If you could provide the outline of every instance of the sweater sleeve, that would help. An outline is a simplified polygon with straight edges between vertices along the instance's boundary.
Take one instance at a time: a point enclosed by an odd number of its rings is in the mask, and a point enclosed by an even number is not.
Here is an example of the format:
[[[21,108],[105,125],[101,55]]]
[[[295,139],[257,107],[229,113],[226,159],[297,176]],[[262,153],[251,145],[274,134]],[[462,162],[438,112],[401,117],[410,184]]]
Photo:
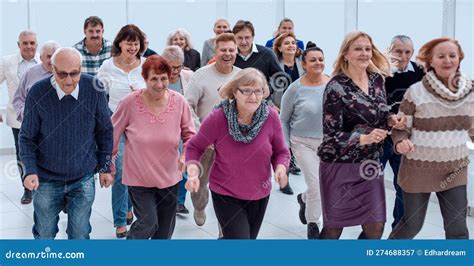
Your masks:
[[[199,130],[201,123],[199,116],[197,114],[198,105],[203,93],[202,87],[197,77],[196,72],[191,78],[189,82],[188,89],[184,91],[184,95],[189,105],[196,130]]]
[[[406,118],[406,130],[400,130],[393,128],[392,131],[392,139],[395,146],[399,142],[410,138],[411,132],[413,125],[414,114],[416,109],[416,106],[411,95],[413,94],[414,87],[410,87],[405,94],[402,101],[400,105],[399,112],[405,114]]]
[[[210,54],[212,50],[212,48],[210,42],[212,40],[207,40],[204,42],[201,60],[201,67],[206,66],[209,61],[211,58]]]
[[[186,162],[198,162],[206,149],[210,145],[215,143],[218,125],[218,119],[219,112],[222,112],[222,109],[215,109],[205,118],[197,134],[187,143],[185,156],[186,158]],[[226,123],[223,120],[222,123]]]
[[[190,109],[189,106],[184,98],[183,98],[181,122],[181,137],[183,141],[183,146],[186,147],[187,142],[193,137],[196,133],[192,117],[192,114]],[[186,149],[184,148],[183,148],[184,151]]]
[[[113,138],[113,129],[110,117],[111,113],[108,107],[106,96],[105,92],[101,91],[97,94],[98,99],[95,120],[96,118],[95,135],[95,139],[97,147],[97,152],[98,168],[100,173],[110,173],[111,171],[112,156]]]
[[[39,103],[33,93],[26,99],[25,107],[24,118],[20,132],[19,137],[19,147],[20,157],[22,162],[24,166],[24,175],[27,176],[33,174],[38,174],[37,165],[37,154],[38,146],[41,124],[41,119],[40,114],[38,110]]]
[[[272,155],[271,160],[274,171],[276,169],[277,165],[282,164],[289,170],[290,153],[288,147],[285,142],[285,138],[284,138],[280,121],[279,121],[277,112],[273,108],[269,107],[269,111],[274,114],[269,114],[274,117],[273,122],[273,136],[271,141],[272,147]]]
[[[297,86],[293,83],[285,92],[283,95],[281,102],[280,117],[280,119],[285,140],[289,148],[290,138],[290,124],[294,109],[295,98],[296,96]]]
[[[111,168],[112,173],[115,173],[115,160],[117,156],[121,137],[125,131],[129,123],[129,117],[130,111],[126,111],[131,109],[130,104],[134,101],[127,101],[131,96],[129,95],[120,101],[116,110],[112,115],[113,133],[113,140],[112,159],[113,157],[112,164],[112,170]]]

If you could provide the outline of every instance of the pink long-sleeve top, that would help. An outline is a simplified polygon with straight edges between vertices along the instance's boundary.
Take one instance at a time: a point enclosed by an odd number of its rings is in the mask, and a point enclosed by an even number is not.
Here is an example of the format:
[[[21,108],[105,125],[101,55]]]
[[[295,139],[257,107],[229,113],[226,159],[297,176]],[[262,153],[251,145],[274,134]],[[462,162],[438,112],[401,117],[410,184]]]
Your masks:
[[[278,164],[283,164],[288,169],[290,154],[285,141],[277,112],[269,107],[269,115],[261,130],[255,139],[249,143],[236,142],[229,133],[227,121],[222,108],[217,108],[208,115],[203,122],[198,133],[189,141],[186,151],[186,162],[198,161],[206,149],[210,144],[214,144],[216,154],[214,163],[210,172],[209,179],[209,186],[212,191],[219,194],[233,197],[245,200],[259,200],[269,195],[271,191],[271,166],[275,169]]]
[[[166,107],[162,113],[157,116],[145,107],[142,95],[143,90],[137,90],[123,98],[112,117],[114,141],[113,158],[117,155],[120,137],[125,134],[126,138],[123,165],[123,174],[122,183],[129,186],[166,188],[176,184],[182,179],[181,172],[178,168],[178,146],[181,138],[186,146],[186,142],[195,134],[195,130],[190,109],[184,97],[176,92],[169,90],[169,99]],[[113,173],[115,168],[113,164]]]

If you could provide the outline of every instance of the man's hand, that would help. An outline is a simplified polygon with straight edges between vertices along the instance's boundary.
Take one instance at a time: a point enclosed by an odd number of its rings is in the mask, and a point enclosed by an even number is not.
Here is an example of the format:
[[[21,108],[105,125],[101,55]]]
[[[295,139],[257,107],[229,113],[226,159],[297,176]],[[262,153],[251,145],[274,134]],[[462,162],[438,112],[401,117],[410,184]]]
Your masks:
[[[114,183],[114,178],[112,174],[110,173],[101,173],[99,174],[100,186],[103,187],[107,188]]]
[[[31,191],[36,190],[37,190],[39,186],[39,182],[38,175],[34,174],[26,176],[26,177],[24,181],[24,186]]]

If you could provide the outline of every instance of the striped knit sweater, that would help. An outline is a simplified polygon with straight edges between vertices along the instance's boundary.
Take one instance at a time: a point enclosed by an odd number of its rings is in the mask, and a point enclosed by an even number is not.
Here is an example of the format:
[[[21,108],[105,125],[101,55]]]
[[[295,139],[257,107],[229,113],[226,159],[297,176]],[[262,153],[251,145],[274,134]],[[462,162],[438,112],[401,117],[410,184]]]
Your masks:
[[[415,151],[405,154],[402,158],[398,178],[398,182],[404,191],[410,193],[433,192],[442,191],[467,184],[467,170],[469,153],[466,143],[469,139],[474,140],[474,93],[471,93],[473,86],[472,81],[465,76],[457,76],[458,90],[454,93],[441,83],[433,72],[429,72],[421,81],[413,85],[406,91],[399,110],[407,116],[407,130],[403,131],[393,129],[392,140],[396,143],[409,138],[415,146]]]

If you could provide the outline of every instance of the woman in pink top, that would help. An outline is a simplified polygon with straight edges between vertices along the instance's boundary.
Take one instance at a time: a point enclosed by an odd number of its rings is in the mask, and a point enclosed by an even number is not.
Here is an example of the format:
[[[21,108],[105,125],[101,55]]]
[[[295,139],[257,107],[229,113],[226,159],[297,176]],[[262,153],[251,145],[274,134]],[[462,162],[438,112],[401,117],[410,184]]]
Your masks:
[[[199,159],[210,144],[214,145],[216,154],[214,163],[209,176],[209,187],[212,192],[213,206],[223,234],[223,239],[256,239],[262,223],[268,202],[271,189],[271,169],[272,165],[275,172],[275,179],[282,188],[287,184],[287,171],[290,155],[283,134],[278,114],[274,109],[269,107],[264,99],[270,94],[264,74],[253,68],[247,68],[239,72],[229,81],[221,87],[219,93],[222,98],[226,99],[205,118],[197,135],[189,142],[186,152],[188,179],[186,187],[190,192],[197,192],[200,182],[198,177],[200,174]]]
[[[114,144],[113,155],[116,156],[121,135],[125,134],[126,139],[123,163],[123,183],[129,187],[129,192],[137,219],[132,225],[127,239],[170,239],[174,230],[177,200],[177,189],[181,176],[183,159],[178,155],[178,146],[181,139],[185,144],[195,133],[190,109],[184,97],[178,93],[168,89],[171,68],[165,59],[158,55],[154,55],[147,58],[142,68],[142,75],[146,83],[146,88],[134,92],[124,97],[112,117],[114,129]]]

